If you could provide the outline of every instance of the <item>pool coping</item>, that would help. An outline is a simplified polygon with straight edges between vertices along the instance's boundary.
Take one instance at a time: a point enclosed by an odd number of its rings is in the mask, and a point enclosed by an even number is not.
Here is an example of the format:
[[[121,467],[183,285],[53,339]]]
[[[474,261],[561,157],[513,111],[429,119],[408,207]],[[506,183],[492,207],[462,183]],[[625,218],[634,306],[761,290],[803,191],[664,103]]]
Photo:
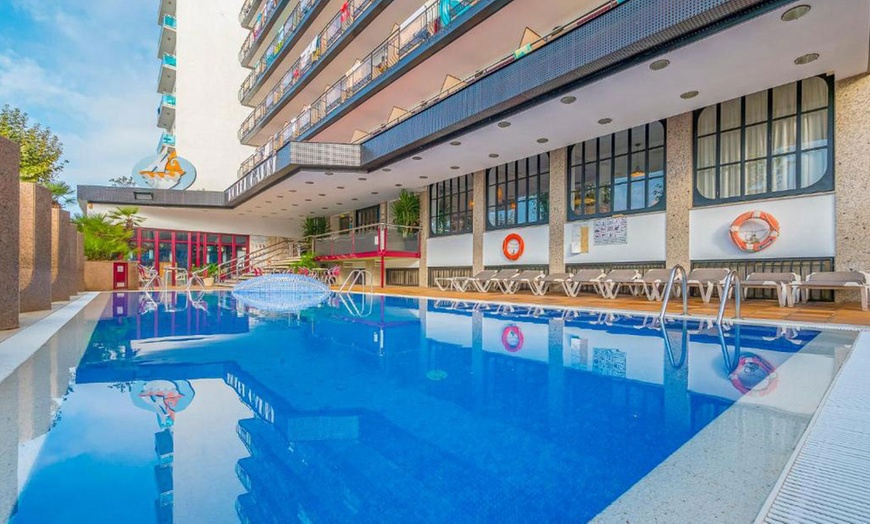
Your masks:
[[[70,321],[98,296],[100,292],[87,292],[76,297],[67,304],[0,342],[0,384],[4,381],[29,359]]]
[[[870,471],[870,402],[870,392],[864,378],[870,370],[870,332],[860,332],[848,356],[829,387],[755,520],[755,524],[771,524],[785,522],[815,522],[819,519],[828,520],[855,518],[854,511],[865,511],[870,504],[870,476],[865,472]],[[847,472],[843,472],[846,461],[850,463]],[[853,394],[862,389],[856,398]],[[862,507],[854,508],[856,503]]]

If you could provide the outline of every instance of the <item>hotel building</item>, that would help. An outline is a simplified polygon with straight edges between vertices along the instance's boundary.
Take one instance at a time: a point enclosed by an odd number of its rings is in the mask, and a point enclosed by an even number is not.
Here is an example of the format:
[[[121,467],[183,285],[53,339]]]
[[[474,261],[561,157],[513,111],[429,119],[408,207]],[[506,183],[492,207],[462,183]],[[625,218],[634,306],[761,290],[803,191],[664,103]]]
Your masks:
[[[218,191],[173,191],[79,186],[79,198],[88,209],[105,210],[120,204],[138,204],[149,227],[247,236],[297,238],[306,217],[328,217],[332,233],[313,242],[318,258],[352,267],[367,266],[387,284],[427,286],[436,278],[510,266],[560,272],[582,268],[733,267],[743,274],[752,271],[870,270],[870,216],[866,201],[870,187],[870,77],[870,0],[586,0],[541,2],[520,0],[246,0],[238,17],[247,34],[233,58],[242,73],[232,102],[216,98],[207,109],[221,128],[233,120],[235,143],[257,148],[237,165],[236,177]],[[420,195],[422,228],[409,234],[390,227],[390,203],[405,189]],[[227,155],[229,138],[209,135],[202,154]],[[184,24],[199,25],[198,11],[179,23],[179,62]],[[201,48],[199,52],[216,55],[219,48]]]

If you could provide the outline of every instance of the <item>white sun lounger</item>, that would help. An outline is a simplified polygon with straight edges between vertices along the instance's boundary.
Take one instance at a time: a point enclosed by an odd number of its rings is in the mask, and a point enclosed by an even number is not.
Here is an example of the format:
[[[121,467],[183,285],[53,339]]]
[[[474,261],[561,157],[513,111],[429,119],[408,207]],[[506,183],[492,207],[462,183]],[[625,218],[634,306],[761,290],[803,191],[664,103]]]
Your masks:
[[[495,288],[499,287],[501,281],[508,279],[517,274],[517,269],[505,269],[498,271],[487,279],[479,278],[472,279],[470,282],[479,293],[486,293]]]
[[[605,275],[601,269],[582,269],[575,274],[571,279],[564,284],[566,292],[572,297],[576,297],[584,286],[592,287],[595,293],[600,293],[600,281]]]
[[[704,303],[709,303],[715,289],[721,297],[725,279],[730,272],[729,268],[705,268],[692,270],[688,275],[686,281],[688,288],[697,287]]]
[[[545,274],[539,270],[525,270],[506,279],[501,280],[498,284],[504,294],[514,294],[525,285],[531,289],[533,283],[543,278]]]
[[[750,289],[771,289],[775,290],[780,307],[788,305],[793,305],[794,300],[791,285],[801,280],[800,276],[794,273],[782,272],[754,272],[749,275],[741,282],[741,286],[744,291],[744,298],[746,292]]]
[[[641,277],[640,271],[634,269],[619,269],[611,271],[599,281],[599,290],[604,298],[615,299],[623,285],[629,288],[633,295],[637,294],[638,289],[636,285]]]
[[[802,282],[795,282],[791,284],[796,295],[801,292],[801,300],[804,302],[808,301],[811,290],[822,290],[845,291],[852,290],[859,291],[862,310],[867,311],[870,297],[870,274],[858,271],[837,271],[835,272],[816,272],[811,274]]]
[[[461,292],[465,292],[474,280],[483,279],[488,279],[496,274],[496,270],[484,270],[473,276],[467,277],[449,277],[438,279],[436,279],[436,285],[441,289],[445,291],[451,289]],[[439,284],[439,280],[442,282]]]
[[[565,284],[570,282],[574,274],[568,273],[554,273],[546,275],[542,278],[529,283],[530,288],[532,293],[537,296],[543,296],[548,292],[551,286],[556,284],[561,285],[566,295],[570,295]]]

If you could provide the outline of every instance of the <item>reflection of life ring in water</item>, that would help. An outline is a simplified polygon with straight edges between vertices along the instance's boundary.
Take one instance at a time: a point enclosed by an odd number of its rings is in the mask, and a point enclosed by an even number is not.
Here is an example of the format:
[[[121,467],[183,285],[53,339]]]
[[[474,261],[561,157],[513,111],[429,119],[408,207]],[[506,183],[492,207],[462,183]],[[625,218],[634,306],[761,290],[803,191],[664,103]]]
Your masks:
[[[516,233],[511,233],[504,238],[503,245],[503,254],[508,260],[515,261],[521,257],[524,251],[524,242],[522,237]]]
[[[733,386],[742,393],[752,396],[764,396],[772,392],[776,389],[778,382],[778,377],[774,367],[767,361],[763,358],[753,353],[744,353],[739,360],[737,366],[733,372],[729,374],[729,378]]]
[[[745,252],[758,252],[768,247],[775,242],[780,233],[780,227],[778,221],[770,214],[760,211],[750,211],[742,214],[734,220],[729,231],[732,242],[740,249]]]
[[[514,353],[519,351],[523,348],[524,338],[522,332],[518,326],[512,324],[507,326],[503,330],[501,340],[504,348],[509,352]]]
[[[193,400],[195,393],[189,381],[185,380],[159,380],[137,381],[131,387],[131,399],[134,405],[143,409],[156,412],[159,424],[161,428],[171,427],[174,423],[176,414],[186,408]]]

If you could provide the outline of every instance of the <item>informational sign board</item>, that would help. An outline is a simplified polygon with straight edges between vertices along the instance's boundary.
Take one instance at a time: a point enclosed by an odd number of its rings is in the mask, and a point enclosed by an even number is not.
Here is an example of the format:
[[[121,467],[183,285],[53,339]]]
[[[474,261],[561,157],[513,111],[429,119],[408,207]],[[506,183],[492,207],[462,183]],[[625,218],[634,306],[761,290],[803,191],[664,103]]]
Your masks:
[[[616,245],[627,244],[627,220],[624,216],[598,219],[593,222],[593,235],[595,245]]]
[[[589,225],[575,225],[572,232],[571,245],[571,254],[584,254],[589,252]]]

